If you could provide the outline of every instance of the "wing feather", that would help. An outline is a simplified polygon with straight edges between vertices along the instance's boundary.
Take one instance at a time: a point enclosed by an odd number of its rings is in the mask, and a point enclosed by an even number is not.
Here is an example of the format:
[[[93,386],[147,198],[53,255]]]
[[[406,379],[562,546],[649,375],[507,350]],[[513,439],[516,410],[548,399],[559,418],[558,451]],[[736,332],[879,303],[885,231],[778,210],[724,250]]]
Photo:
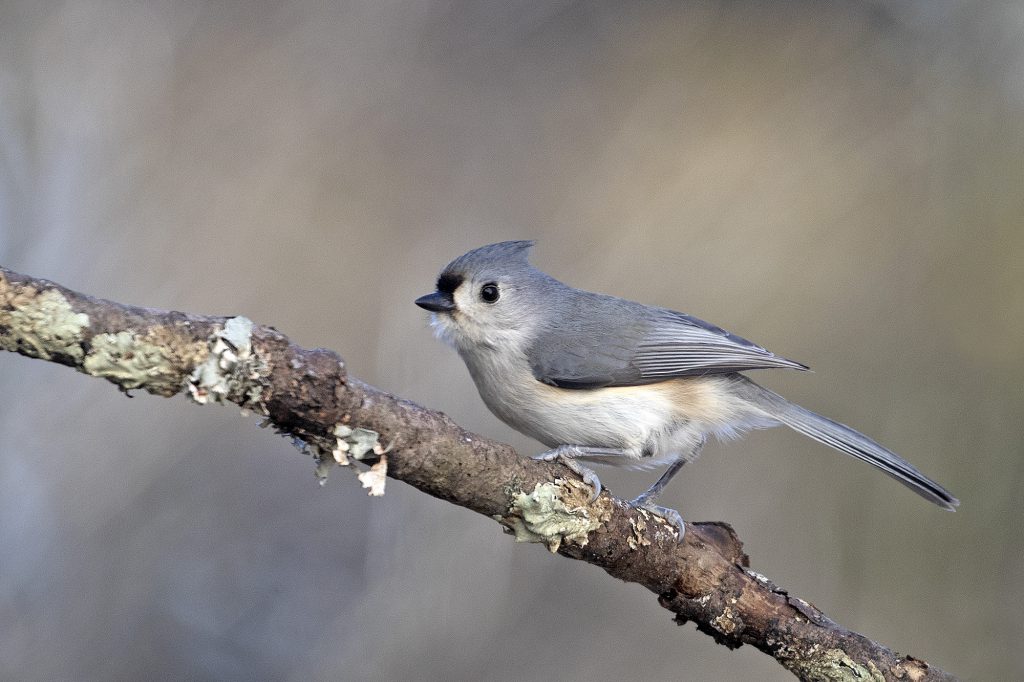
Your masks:
[[[692,316],[665,309],[653,308],[611,297],[592,295],[571,315],[555,320],[535,339],[528,352],[534,375],[540,381],[563,388],[582,389],[610,386],[631,386],[658,382],[677,377],[694,376],[771,368],[808,369],[804,365],[776,355],[760,346]]]

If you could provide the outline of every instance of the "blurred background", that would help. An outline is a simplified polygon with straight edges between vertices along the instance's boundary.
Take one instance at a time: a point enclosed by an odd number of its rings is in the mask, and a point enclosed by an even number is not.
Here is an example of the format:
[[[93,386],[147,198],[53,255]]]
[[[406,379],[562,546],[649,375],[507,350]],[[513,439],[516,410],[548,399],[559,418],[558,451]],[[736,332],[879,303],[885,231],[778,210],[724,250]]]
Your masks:
[[[449,414],[466,427],[534,454],[540,447],[488,414],[456,354],[435,341],[413,299],[431,290],[439,268],[466,250],[495,240],[537,238],[533,262],[571,284],[689,312],[812,366],[816,373],[760,373],[758,379],[799,403],[857,427],[899,452],[961,497],[960,512],[942,513],[877,471],[786,431],[759,432],[729,445],[712,444],[663,498],[690,520],[727,520],[742,536],[755,568],[848,627],[970,679],[1024,678],[1024,530],[1018,506],[1024,481],[1024,7],[1018,2],[729,2],[665,3],[484,2],[228,3],[0,2],[0,262],[6,266],[121,302],[213,314],[242,314],[282,330],[298,343],[339,350],[355,376]],[[651,594],[533,545],[515,546],[495,523],[391,481],[383,499],[370,499],[345,470],[317,487],[311,460],[236,411],[140,395],[128,401],[111,386],[55,365],[5,354],[0,361],[0,679],[786,680],[784,669],[749,646],[730,653],[690,626],[676,628]],[[602,472],[602,479],[620,498],[636,496],[657,474]]]

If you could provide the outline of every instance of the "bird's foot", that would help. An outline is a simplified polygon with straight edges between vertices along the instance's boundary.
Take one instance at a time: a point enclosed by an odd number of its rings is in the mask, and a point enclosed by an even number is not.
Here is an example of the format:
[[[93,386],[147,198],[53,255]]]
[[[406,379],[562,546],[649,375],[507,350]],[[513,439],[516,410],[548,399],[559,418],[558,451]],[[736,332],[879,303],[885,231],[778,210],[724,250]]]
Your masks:
[[[587,451],[583,447],[572,445],[563,445],[539,454],[532,457],[533,460],[550,462],[559,461],[579,476],[584,483],[592,487],[593,493],[589,502],[595,501],[600,494],[602,487],[600,480],[595,472],[579,463],[576,458],[586,456]]]
[[[661,517],[666,521],[675,526],[678,532],[677,541],[681,543],[685,534],[685,524],[679,512],[673,509],[654,504],[645,495],[641,495],[628,504],[635,509],[643,509],[656,515]]]

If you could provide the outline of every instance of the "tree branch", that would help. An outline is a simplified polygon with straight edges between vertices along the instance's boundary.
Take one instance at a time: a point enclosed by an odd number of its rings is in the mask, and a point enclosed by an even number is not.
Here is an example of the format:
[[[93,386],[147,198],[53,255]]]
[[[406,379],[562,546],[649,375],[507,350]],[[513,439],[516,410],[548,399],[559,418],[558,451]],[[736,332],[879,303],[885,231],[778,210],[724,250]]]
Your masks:
[[[542,542],[553,552],[599,566],[614,577],[646,586],[681,625],[693,620],[698,629],[731,649],[747,643],[770,655],[803,680],[947,680],[955,678],[917,658],[901,655],[833,622],[807,601],[791,596],[752,570],[733,529],[725,523],[691,523],[681,544],[671,525],[645,511],[633,509],[605,492],[588,504],[589,490],[561,464],[538,462],[518,456],[509,446],[468,433],[444,415],[376,389],[348,374],[341,358],[331,350],[299,348],[273,328],[255,325],[244,318],[212,317],[134,307],[86,296],[49,282],[0,268],[0,349],[73,367],[80,372],[107,379],[125,391],[137,389],[167,397],[183,392],[197,402],[228,401],[259,414],[317,459],[320,473],[358,458],[374,469],[361,476],[371,493],[383,491],[383,472],[426,493],[496,519],[520,540]]]

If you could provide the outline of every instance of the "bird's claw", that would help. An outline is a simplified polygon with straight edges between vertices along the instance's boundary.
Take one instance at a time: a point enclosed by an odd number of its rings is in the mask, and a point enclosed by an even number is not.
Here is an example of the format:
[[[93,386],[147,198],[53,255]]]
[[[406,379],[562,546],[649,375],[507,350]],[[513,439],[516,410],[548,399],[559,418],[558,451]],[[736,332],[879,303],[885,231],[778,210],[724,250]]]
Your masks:
[[[593,471],[581,466],[578,468],[583,470],[579,473],[583,482],[591,487],[592,491],[591,497],[589,498],[588,503],[594,503],[598,498],[602,489],[602,485],[596,473]]]
[[[641,496],[630,502],[630,506],[636,509],[643,509],[656,515],[661,517],[666,521],[675,527],[678,533],[677,542],[681,543],[685,534],[685,523],[678,511],[673,509],[654,504],[644,499],[643,494]]]

